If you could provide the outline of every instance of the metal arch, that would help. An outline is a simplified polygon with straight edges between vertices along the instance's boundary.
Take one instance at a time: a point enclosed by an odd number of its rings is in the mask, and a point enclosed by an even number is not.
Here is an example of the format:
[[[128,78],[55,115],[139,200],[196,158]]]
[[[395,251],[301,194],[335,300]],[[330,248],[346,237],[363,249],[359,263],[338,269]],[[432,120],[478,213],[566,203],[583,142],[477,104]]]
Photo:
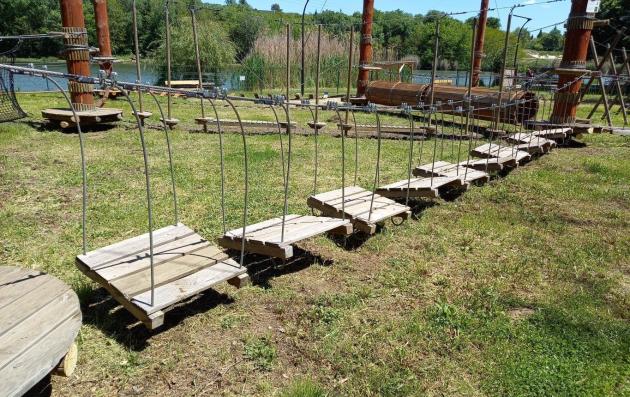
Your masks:
[[[165,120],[163,109],[157,98],[153,92],[149,91],[149,93],[157,106],[161,116],[161,123],[165,134],[167,146],[169,161],[169,172],[171,177],[172,193],[173,197],[174,219],[174,225],[177,225],[179,222],[179,216],[175,177],[173,163],[172,147],[170,139],[169,129],[166,123],[166,118]]]
[[[352,115],[354,127],[355,141],[355,160],[354,175],[354,179],[353,183],[356,187],[357,184],[358,168],[358,156],[359,150],[358,131],[356,118],[355,114],[354,109],[350,109],[350,112]]]
[[[273,112],[276,122],[276,126],[277,126],[280,145],[281,158],[282,168],[282,172],[283,180],[286,185],[288,177],[286,174],[284,154],[284,145],[282,137],[282,130],[278,115],[276,110],[273,104],[270,104],[269,106]]]
[[[410,138],[409,154],[408,159],[407,186],[407,190],[405,200],[405,204],[407,207],[409,203],[410,193],[410,187],[412,172],[413,155],[414,147],[414,140],[415,124],[413,119],[413,115],[409,112]]]
[[[231,107],[235,113],[238,121],[241,132],[244,154],[244,174],[245,179],[244,190],[244,201],[243,220],[241,244],[241,251],[239,267],[244,267],[245,246],[246,232],[248,209],[249,189],[248,161],[246,135],[239,112],[230,99],[226,98],[224,99]]]
[[[144,127],[133,103],[126,89],[117,85],[114,81],[113,86],[118,88],[122,92],[129,104],[135,117],[139,131],[141,144],[143,153],[143,158],[145,173],[146,194],[147,198],[149,231],[149,243],[150,265],[151,300],[151,306],[154,306],[155,296],[154,260],[153,239],[153,227],[152,204],[150,184],[150,178],[149,163],[147,149],[144,137]]]
[[[87,254],[87,177],[87,173],[84,138],[80,124],[80,120],[73,106],[70,98],[66,92],[56,80],[46,75],[42,76],[47,80],[53,83],[61,94],[63,95],[71,110],[76,123],[77,130],[79,138],[81,162],[82,178],[82,245],[83,255]]]
[[[292,147],[292,141],[291,122],[288,108],[289,106],[287,98],[287,102],[286,107],[284,104],[280,104],[284,111],[286,116],[287,124],[288,145],[287,158],[287,164],[285,181],[284,188],[284,195],[283,212],[281,230],[281,242],[284,242],[285,226],[286,222],[286,218],[288,211],[288,196],[289,192],[290,172],[291,159]]]
[[[314,174],[313,191],[313,195],[317,194],[318,170],[318,155],[319,151],[318,138],[318,133],[319,129],[317,124],[318,120],[315,114],[310,106],[308,106],[311,116],[313,120],[314,130]],[[312,208],[312,213],[314,213],[314,208]]]
[[[341,182],[342,198],[341,202],[342,204],[342,220],[345,220],[345,161],[345,133],[341,116],[338,109],[335,109],[337,116],[339,120],[338,129],[339,127],[341,133],[342,159],[341,163],[342,167],[342,184]]]
[[[370,222],[373,210],[375,195],[376,190],[378,187],[380,176],[380,169],[381,147],[381,126],[380,117],[377,110],[375,112],[377,132],[377,154],[375,175],[374,184],[371,197],[369,214],[368,215],[368,222]]]
[[[221,205],[222,217],[223,235],[227,232],[226,220],[225,197],[225,187],[224,154],[223,132],[221,126],[219,115],[213,100],[208,98],[210,104],[213,109],[215,116],[215,121],[217,126],[217,130],[219,137],[220,164],[221,182]],[[200,97],[201,101],[203,102],[204,98]],[[204,124],[205,127],[205,121]]]

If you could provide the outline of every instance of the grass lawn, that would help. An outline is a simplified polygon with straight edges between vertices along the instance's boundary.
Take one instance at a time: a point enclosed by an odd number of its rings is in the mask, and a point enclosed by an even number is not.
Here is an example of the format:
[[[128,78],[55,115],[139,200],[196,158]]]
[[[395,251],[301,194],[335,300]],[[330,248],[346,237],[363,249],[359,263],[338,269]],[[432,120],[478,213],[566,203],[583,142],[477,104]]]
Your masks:
[[[255,264],[250,270],[254,285],[238,290],[226,284],[167,314],[165,327],[152,335],[75,268],[74,258],[81,250],[81,183],[78,136],[39,128],[39,108],[63,104],[56,95],[19,95],[20,101],[32,117],[19,122],[0,124],[0,263],[48,271],[71,285],[81,298],[84,324],[79,335],[80,355],[76,374],[69,379],[53,378],[54,395],[107,396],[117,395],[334,396],[479,395],[532,396],[630,395],[630,139],[611,135],[584,135],[583,144],[560,148],[482,187],[475,187],[454,200],[417,205],[414,218],[398,227],[388,223],[380,233],[364,241],[353,238],[345,248],[325,236],[301,244],[304,251],[294,262]],[[114,129],[86,133],[89,187],[88,242],[91,249],[145,232],[146,218],[141,149],[132,123],[124,122]],[[174,116],[186,122],[172,133],[181,220],[211,240],[221,235],[218,135],[186,132],[198,114],[198,103],[177,99]],[[282,194],[278,136],[247,136],[251,175],[250,224],[282,213]],[[159,129],[147,130],[157,227],[172,222],[165,141]],[[308,213],[306,198],[313,190],[313,138],[295,136],[289,206],[293,213]],[[228,227],[237,228],[241,218],[243,182],[241,137],[226,134],[226,154]],[[320,136],[319,191],[340,187],[340,138]],[[383,141],[381,181],[389,183],[405,176],[408,141]],[[376,140],[359,141],[359,185],[373,186]],[[429,162],[435,147],[441,159],[454,159],[458,143],[428,141],[422,145],[423,162]],[[353,179],[353,144],[348,144],[347,179]],[[260,115],[260,109],[250,108],[244,118]],[[295,114],[298,122],[310,116]]]

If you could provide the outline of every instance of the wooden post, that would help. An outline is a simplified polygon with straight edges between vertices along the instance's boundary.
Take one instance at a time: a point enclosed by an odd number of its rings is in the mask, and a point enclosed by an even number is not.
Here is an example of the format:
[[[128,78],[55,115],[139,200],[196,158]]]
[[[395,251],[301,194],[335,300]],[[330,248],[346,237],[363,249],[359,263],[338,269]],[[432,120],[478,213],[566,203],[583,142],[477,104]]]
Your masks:
[[[578,77],[586,73],[586,58],[590,39],[595,19],[593,12],[587,12],[590,0],[572,0],[571,10],[567,23],[562,61],[557,71],[559,75],[558,89],[554,97],[554,107],[550,122],[556,124],[575,123],[577,107],[580,101],[580,89],[582,85],[582,79]]]
[[[63,31],[66,35],[64,39],[66,60],[68,73],[77,75],[90,76],[89,54],[89,50],[83,10],[82,0],[60,0],[62,27]],[[73,81],[69,81],[68,84],[72,104],[76,111],[94,110],[94,106],[93,89],[92,85]]]
[[[601,103],[603,102],[608,123],[609,126],[611,126],[612,122],[609,111],[609,103],[606,88],[603,80],[601,75],[598,77],[601,90],[601,95],[597,102],[591,111],[587,118],[590,119],[594,114]],[[590,42],[590,46],[592,55],[596,65],[598,65],[598,70],[601,70],[605,63],[605,59],[601,64],[600,62],[593,37],[591,35]],[[585,93],[584,91],[582,97]]]
[[[105,71],[106,75],[110,76],[113,69],[112,54],[110,35],[108,15],[107,0],[93,0],[93,4],[95,16],[97,41],[99,49],[99,57],[103,58],[100,62],[100,69]]]
[[[361,31],[359,70],[357,85],[357,96],[360,97],[365,95],[365,91],[369,83],[369,66],[372,62],[373,51],[372,44],[372,27],[374,12],[374,0],[364,0],[363,7],[363,11]]]
[[[477,24],[475,39],[475,49],[473,59],[472,86],[475,87],[479,86],[482,59],[484,56],[484,49],[485,31],[487,23],[487,17],[489,5],[489,0],[481,0],[481,3],[479,17]]]

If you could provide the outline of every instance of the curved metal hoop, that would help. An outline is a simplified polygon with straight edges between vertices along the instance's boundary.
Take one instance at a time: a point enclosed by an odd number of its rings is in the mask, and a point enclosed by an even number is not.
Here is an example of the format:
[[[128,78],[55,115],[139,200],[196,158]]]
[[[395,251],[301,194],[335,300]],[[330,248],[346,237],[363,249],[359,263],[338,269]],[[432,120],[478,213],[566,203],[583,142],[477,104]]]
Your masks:
[[[44,78],[53,83],[53,84],[63,96],[70,108],[76,122],[76,126],[79,137],[81,162],[82,180],[82,246],[83,256],[87,253],[88,246],[87,241],[87,172],[85,150],[85,145],[83,133],[80,124],[80,120],[73,106],[70,98],[66,92],[56,80],[44,74]]]

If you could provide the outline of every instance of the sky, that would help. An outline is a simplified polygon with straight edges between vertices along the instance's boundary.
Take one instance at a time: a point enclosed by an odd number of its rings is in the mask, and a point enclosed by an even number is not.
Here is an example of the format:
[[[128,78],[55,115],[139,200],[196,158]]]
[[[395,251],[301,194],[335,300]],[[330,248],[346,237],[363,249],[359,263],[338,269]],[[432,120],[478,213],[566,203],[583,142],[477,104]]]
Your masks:
[[[555,3],[543,4],[546,0],[490,0],[490,8],[510,7],[515,4],[527,4],[527,6],[515,10],[514,14],[533,19],[526,26],[530,31],[563,21],[568,17],[571,2],[567,0],[560,1]],[[448,13],[453,12],[478,10],[480,6],[480,0],[375,0],[375,9],[386,11],[399,9],[414,14],[424,14],[430,10],[438,10]],[[351,14],[357,11],[361,13],[363,0],[310,0],[307,9],[308,13],[324,10],[342,11]],[[270,10],[272,3],[278,3],[283,11],[302,13],[305,0],[247,0],[252,7],[263,10]],[[495,11],[490,11],[489,16],[501,18],[501,27],[506,28],[509,9],[502,9]],[[471,13],[453,17],[464,20],[476,14],[472,11]],[[513,24],[519,26],[526,20],[515,17]],[[205,2],[223,4],[224,0],[204,0]],[[560,30],[564,31],[562,23],[557,26]],[[543,30],[548,31],[554,27],[548,27]]]

